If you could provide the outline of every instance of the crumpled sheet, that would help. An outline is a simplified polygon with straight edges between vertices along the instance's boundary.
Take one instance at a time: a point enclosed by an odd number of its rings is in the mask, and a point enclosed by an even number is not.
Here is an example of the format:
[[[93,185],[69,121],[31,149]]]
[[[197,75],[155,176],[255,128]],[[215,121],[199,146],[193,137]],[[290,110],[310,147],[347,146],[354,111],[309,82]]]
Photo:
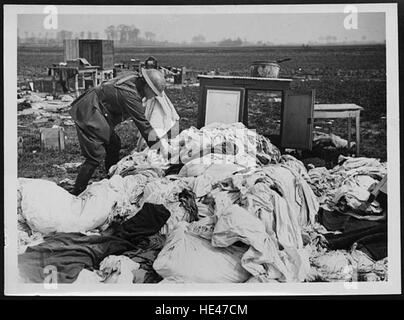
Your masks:
[[[122,255],[118,256],[114,255],[111,255],[107,257],[100,263],[99,270],[91,271],[87,269],[83,269],[80,273],[77,278],[73,283],[74,285],[95,284],[108,284],[112,283],[119,284],[130,284],[134,282],[134,272],[139,269],[140,265],[129,258]]]
[[[305,180],[296,171],[289,167],[282,165],[275,165],[273,166],[268,166],[263,168],[264,173],[274,182],[274,186],[286,200],[287,204],[291,206],[292,212],[296,212],[298,221],[301,226],[314,223],[319,207],[317,200],[311,189]]]
[[[113,221],[121,221],[129,219],[135,215],[142,207],[145,201],[142,201],[146,185],[150,182],[161,177],[153,168],[149,170],[142,170],[138,173],[134,175],[126,176],[122,179],[123,183],[123,192],[121,196],[113,207],[112,211],[109,216],[107,226]]]
[[[381,260],[375,262],[363,253],[360,251],[356,251],[367,257],[362,257],[362,259],[358,261],[358,281],[368,281],[366,282],[375,281],[388,281],[388,259],[387,257]],[[365,260],[367,263],[362,262]]]
[[[284,165],[270,165],[243,173],[236,173],[223,180],[218,181],[211,177],[204,174],[195,178],[192,186],[198,200],[198,206],[204,210],[198,214],[200,218],[212,216],[220,217],[231,207],[235,204],[240,206],[259,219],[264,227],[266,232],[277,240],[282,247],[302,248],[301,227],[314,222],[318,209],[317,199],[304,179],[298,179],[297,173],[291,168]]]
[[[275,164],[261,167],[245,173],[237,173],[219,183],[221,189],[228,191],[238,191],[240,194],[240,204],[258,215],[263,210],[271,212],[276,208],[279,215],[285,217],[289,216],[294,225],[298,225],[302,226],[314,223],[319,207],[317,198],[308,184],[292,167],[281,164]],[[261,187],[255,186],[261,182]],[[278,193],[279,197],[275,196],[274,192]]]
[[[347,148],[348,146],[348,140],[344,139],[337,135],[330,133],[325,133],[317,131],[313,131],[313,142],[314,146],[333,147],[341,149],[342,148]],[[350,147],[354,146],[356,142],[352,142],[350,143]]]
[[[340,281],[347,282],[352,281],[353,275],[354,275],[355,263],[349,253],[344,250],[337,250],[335,251],[330,251],[324,254],[310,257],[310,261],[312,268],[310,275],[311,281],[317,280],[328,282],[335,282]]]
[[[271,189],[269,185],[264,183],[256,183],[245,196],[248,207],[248,212],[254,213],[264,224],[266,232],[271,235],[274,235],[280,244],[285,247],[294,247],[298,248],[302,247],[301,230],[295,212],[292,212],[291,208],[285,198],[281,197],[278,193]]]
[[[266,232],[264,224],[254,215],[237,205],[234,205],[230,207],[219,217],[214,229],[211,242],[214,247],[227,247],[239,241],[249,246],[249,248],[244,254],[241,259],[241,266],[246,270],[261,281],[265,281],[276,280],[282,282],[295,282],[302,281],[306,278],[309,267],[308,257],[303,249],[288,247],[284,247],[280,249],[278,242],[274,236]]]
[[[329,170],[323,167],[314,168],[308,171],[310,177],[309,184],[318,198],[321,207],[329,211],[337,210],[341,212],[358,209],[360,205],[364,203],[370,195],[368,191],[369,187],[381,180],[383,176],[387,174],[387,164],[379,162],[378,159],[361,157],[357,158],[347,157],[341,155],[338,160],[340,164]],[[382,209],[377,201],[373,201],[364,214],[371,215],[377,215],[382,213]]]
[[[32,231],[20,215],[19,216],[18,222],[17,226],[18,232],[17,253],[20,254],[24,253],[29,246],[34,246],[43,242],[44,241],[43,236],[40,232],[38,232]]]
[[[123,255],[118,256],[114,255],[110,255],[103,260],[100,264],[99,269],[99,273],[102,277],[104,283],[110,283],[125,284],[132,283],[134,278],[133,272],[139,269],[140,264],[133,261],[129,258]]]
[[[156,170],[161,177],[165,169],[169,167],[168,161],[160,154],[156,150],[148,149],[148,148],[140,152],[134,151],[130,154],[122,159],[116,164],[112,166],[109,170],[109,176],[118,175],[118,174],[122,176],[133,174],[140,170],[151,169]]]
[[[331,282],[360,282],[365,281],[367,282],[388,281],[388,261],[387,257],[381,260],[375,262],[368,256],[364,253],[358,250],[349,251],[343,250],[338,250],[334,251],[328,251],[325,253],[312,256],[310,259],[311,268],[307,281],[312,282],[316,281]]]
[[[283,154],[280,159],[280,163],[289,168],[293,170],[297,173],[303,178],[307,181],[310,181],[310,177],[306,168],[302,162],[291,155],[287,154]]]
[[[244,167],[236,164],[232,162],[232,157],[227,155],[210,154],[201,158],[195,159],[189,162],[183,166],[178,175],[181,176],[188,177],[204,175],[208,175],[214,177],[219,180],[227,177],[238,171],[241,171],[247,169]]]

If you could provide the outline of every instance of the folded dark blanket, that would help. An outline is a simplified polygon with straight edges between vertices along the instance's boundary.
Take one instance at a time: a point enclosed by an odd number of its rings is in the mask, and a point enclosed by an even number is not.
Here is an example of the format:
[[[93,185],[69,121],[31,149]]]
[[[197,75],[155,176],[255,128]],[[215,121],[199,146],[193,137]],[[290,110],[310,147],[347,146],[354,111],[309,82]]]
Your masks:
[[[147,237],[157,233],[167,221],[170,215],[169,211],[164,206],[146,203],[142,208],[135,216],[119,225],[112,226],[104,233],[100,235],[92,235],[88,236],[80,233],[58,233],[46,237],[44,242],[36,246],[28,247],[25,253],[18,256],[18,263],[20,274],[27,282],[42,283],[51,279],[60,283],[73,283],[84,267],[90,270],[98,269],[99,265],[103,259],[110,255],[119,255],[126,251],[136,249],[138,244]]]

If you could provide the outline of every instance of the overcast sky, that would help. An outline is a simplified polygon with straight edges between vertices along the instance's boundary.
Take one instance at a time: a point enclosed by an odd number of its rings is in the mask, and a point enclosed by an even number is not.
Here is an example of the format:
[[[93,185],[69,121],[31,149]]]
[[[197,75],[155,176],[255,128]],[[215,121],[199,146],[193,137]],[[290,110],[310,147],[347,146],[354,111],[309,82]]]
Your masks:
[[[105,37],[104,31],[107,26],[120,24],[135,25],[141,32],[141,37],[145,31],[150,31],[156,34],[156,40],[164,40],[176,42],[190,41],[193,36],[201,34],[209,41],[219,41],[225,38],[239,38],[254,42],[258,41],[271,42],[275,44],[294,43],[325,42],[327,37],[336,37],[337,42],[385,42],[385,13],[358,13],[358,30],[346,30],[343,24],[346,14],[342,13],[318,13],[286,14],[216,14],[151,14],[133,14],[129,15],[115,14],[108,15],[92,14],[58,14],[58,30],[66,29],[75,32],[88,31],[99,32],[100,37]],[[20,14],[18,18],[18,29],[20,36],[24,37],[25,32],[45,33],[43,22],[45,15],[33,14]]]

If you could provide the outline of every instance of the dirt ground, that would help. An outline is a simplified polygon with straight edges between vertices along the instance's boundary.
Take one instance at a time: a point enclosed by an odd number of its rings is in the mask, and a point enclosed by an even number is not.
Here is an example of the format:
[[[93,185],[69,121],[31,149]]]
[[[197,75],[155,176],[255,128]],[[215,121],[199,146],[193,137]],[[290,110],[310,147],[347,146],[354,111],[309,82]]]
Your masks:
[[[361,124],[361,155],[380,159],[386,162],[386,105],[385,56],[383,48],[374,48],[370,50],[346,48],[325,51],[296,49],[258,52],[258,56],[293,56],[292,62],[284,67],[284,75],[295,74],[300,65],[311,73],[319,73],[322,80],[294,81],[292,86],[296,88],[314,88],[316,92],[316,103],[338,103],[347,102],[356,103],[364,107]],[[64,171],[54,166],[69,162],[81,162],[82,160],[74,126],[64,126],[66,146],[64,152],[40,151],[40,127],[50,127],[56,123],[50,119],[47,123],[35,124],[33,115],[18,116],[18,136],[23,138],[23,151],[18,157],[18,177],[44,178],[57,182],[65,178],[75,179],[77,169]],[[166,64],[175,66],[184,65],[188,68],[204,72],[217,68],[224,72],[233,71],[245,72],[245,64],[254,59],[251,52],[236,52],[226,49],[218,55],[215,50],[181,51],[182,55],[175,51],[163,56],[161,52],[135,51],[127,51],[119,49],[116,60],[120,61],[127,57],[145,57],[152,54]],[[280,103],[270,101],[268,94],[257,93],[249,95],[250,110],[249,117],[249,125],[260,133],[269,136],[279,133]],[[181,89],[167,89],[167,93],[180,115],[180,131],[196,124],[199,87],[185,87]],[[20,49],[18,55],[19,80],[44,75],[44,66],[60,61],[60,49],[47,51],[43,49],[33,56],[29,49]],[[122,140],[121,157],[127,155],[136,145],[136,128],[130,120],[119,125],[116,129]],[[315,123],[315,130],[329,130],[346,139],[346,120],[335,120],[332,126]],[[312,152],[303,154],[305,163],[325,164],[318,149]],[[95,181],[105,177],[105,172],[101,166],[94,176]],[[336,153],[328,156],[336,158]]]

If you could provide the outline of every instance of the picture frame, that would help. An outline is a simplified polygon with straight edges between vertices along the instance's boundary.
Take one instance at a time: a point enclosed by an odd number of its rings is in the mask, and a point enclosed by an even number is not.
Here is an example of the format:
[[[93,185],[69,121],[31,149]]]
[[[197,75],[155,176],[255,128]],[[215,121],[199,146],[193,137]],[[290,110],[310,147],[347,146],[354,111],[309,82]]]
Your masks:
[[[216,122],[226,123],[227,124],[237,122],[243,122],[244,112],[245,89],[236,87],[206,86],[203,91],[202,104],[203,107],[200,115],[202,122],[202,126],[204,126]]]

